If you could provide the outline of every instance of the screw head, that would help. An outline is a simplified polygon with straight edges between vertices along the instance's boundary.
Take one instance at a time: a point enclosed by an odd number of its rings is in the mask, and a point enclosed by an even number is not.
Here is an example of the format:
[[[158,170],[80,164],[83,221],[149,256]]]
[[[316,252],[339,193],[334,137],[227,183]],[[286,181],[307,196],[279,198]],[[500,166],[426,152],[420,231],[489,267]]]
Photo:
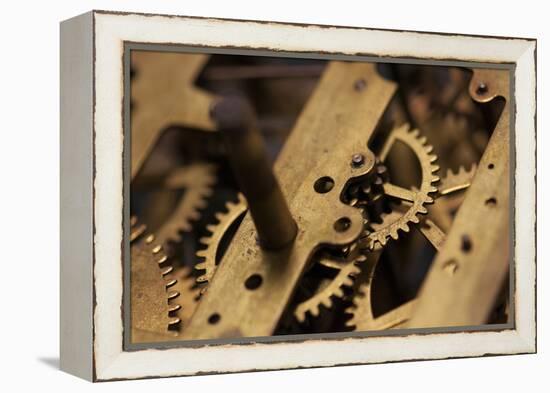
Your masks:
[[[364,90],[367,84],[365,80],[363,79],[359,79],[355,81],[354,86],[355,91],[359,91],[357,92]]]
[[[353,167],[359,167],[363,165],[365,161],[365,158],[363,154],[357,153],[355,154],[353,154],[351,161]]]
[[[476,90],[476,93],[479,95],[483,95],[487,93],[488,91],[488,87],[486,83],[482,82],[480,82]]]

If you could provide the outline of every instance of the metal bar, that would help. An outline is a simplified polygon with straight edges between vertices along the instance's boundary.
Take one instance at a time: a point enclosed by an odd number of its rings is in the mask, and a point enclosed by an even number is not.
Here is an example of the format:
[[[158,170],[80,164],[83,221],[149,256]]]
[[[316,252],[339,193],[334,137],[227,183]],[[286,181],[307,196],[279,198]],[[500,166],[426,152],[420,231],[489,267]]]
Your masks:
[[[212,111],[212,116],[223,136],[228,152],[233,172],[245,197],[255,225],[262,249],[275,250],[283,248],[293,242],[297,233],[297,228],[281,190],[278,182],[271,168],[266,147],[262,137],[257,127],[255,118],[251,105],[242,98],[234,96],[235,97],[225,97],[216,104]]]
[[[479,164],[478,169],[459,211],[448,234],[442,249],[438,254],[420,291],[414,313],[406,327],[460,326],[475,325],[486,323],[507,274],[509,259],[509,212],[510,200],[509,193],[510,171],[509,154],[510,132],[510,107],[507,101],[498,122]],[[502,70],[476,70],[470,85],[470,94],[476,101],[487,102],[499,96],[509,99],[509,72]],[[483,225],[478,224],[483,219]]]

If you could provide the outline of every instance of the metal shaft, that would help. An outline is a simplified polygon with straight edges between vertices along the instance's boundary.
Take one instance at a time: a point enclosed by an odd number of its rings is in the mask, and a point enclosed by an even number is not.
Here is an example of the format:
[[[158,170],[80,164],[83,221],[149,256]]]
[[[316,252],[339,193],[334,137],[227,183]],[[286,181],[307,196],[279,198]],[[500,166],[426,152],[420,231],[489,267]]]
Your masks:
[[[244,99],[237,97],[227,97],[218,102],[212,110],[212,116],[223,136],[234,174],[247,201],[250,212],[259,237],[261,247],[267,250],[276,250],[285,247],[295,239],[297,232],[297,227],[269,162],[266,148],[262,137],[257,128],[255,116],[251,107]]]

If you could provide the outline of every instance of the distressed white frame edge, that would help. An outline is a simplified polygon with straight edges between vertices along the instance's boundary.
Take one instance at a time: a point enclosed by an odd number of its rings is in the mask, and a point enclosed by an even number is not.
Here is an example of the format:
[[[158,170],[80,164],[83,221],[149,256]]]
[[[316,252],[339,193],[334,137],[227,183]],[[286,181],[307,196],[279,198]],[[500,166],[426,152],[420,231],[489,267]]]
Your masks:
[[[93,13],[90,12],[63,22],[60,27],[60,215],[60,368],[68,372],[86,379],[93,379],[93,337],[92,326],[93,303],[92,299],[93,287],[93,200],[93,45]]]
[[[95,264],[94,360],[95,380],[126,379],[147,377],[327,366],[333,365],[521,353],[536,352],[535,297],[535,173],[535,58],[536,42],[531,40],[488,38],[336,27],[304,26],[270,23],[131,14],[94,12],[95,78],[95,110],[94,115],[95,145],[94,213],[95,231],[94,242]],[[123,352],[122,287],[122,224],[123,80],[123,50],[125,41],[205,46],[247,47],[300,52],[331,52],[399,57],[422,57],[434,59],[516,63],[515,82],[516,114],[515,118],[516,142],[516,250],[516,312],[515,329],[494,332],[445,333],[399,337],[352,338],[339,340],[312,340],[301,343],[271,343],[267,344],[207,346],[198,348],[151,349],[128,352]]]

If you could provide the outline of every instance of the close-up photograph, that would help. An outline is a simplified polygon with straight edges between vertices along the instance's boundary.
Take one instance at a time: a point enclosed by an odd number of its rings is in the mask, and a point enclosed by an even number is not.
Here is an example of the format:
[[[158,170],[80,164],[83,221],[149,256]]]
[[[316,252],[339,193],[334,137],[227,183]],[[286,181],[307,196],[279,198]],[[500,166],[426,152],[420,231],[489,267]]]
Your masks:
[[[129,126],[130,201],[129,206],[129,297],[130,343],[369,331],[410,328],[507,325],[512,315],[509,280],[511,227],[510,222],[510,69],[459,67],[239,55],[213,55],[129,49]],[[478,260],[478,269],[462,273],[461,262]],[[451,311],[440,301],[444,298],[462,303]],[[470,286],[477,296],[465,299],[460,286]]]
[[[6,268],[2,281],[5,375],[0,385],[3,391],[47,389],[75,391],[136,392],[191,390],[256,392],[374,390],[437,392],[544,390],[550,348],[544,334],[548,321],[545,266],[548,208],[539,201],[546,190],[545,111],[548,25],[541,5],[529,0],[522,7],[467,0],[445,7],[435,1],[359,4],[347,0],[315,5],[286,1],[260,4],[244,0],[191,2],[87,0],[46,4],[26,0],[8,6],[1,16],[6,58],[1,91],[7,122],[1,157],[6,191],[2,196]]]

